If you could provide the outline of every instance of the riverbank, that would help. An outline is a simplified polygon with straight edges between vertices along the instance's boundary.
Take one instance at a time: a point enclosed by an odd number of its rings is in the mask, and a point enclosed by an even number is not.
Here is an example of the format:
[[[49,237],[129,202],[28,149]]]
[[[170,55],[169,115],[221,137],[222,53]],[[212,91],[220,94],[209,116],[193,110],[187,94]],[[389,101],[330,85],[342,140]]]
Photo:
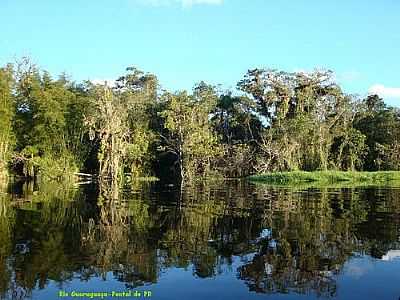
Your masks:
[[[249,177],[250,181],[274,184],[288,184],[308,182],[313,182],[325,184],[328,183],[344,182],[353,183],[383,183],[391,181],[400,181],[400,171],[385,171],[369,172],[325,171],[315,171],[313,172],[297,171],[291,172],[277,172],[255,175]]]

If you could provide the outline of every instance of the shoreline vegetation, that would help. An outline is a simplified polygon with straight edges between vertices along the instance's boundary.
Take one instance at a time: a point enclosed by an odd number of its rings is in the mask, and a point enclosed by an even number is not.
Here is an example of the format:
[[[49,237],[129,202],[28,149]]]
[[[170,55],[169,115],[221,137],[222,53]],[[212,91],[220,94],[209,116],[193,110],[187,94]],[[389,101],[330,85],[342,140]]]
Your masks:
[[[156,178],[182,186],[198,180],[218,178],[245,178],[253,174],[268,174],[250,177],[254,180],[278,182],[315,181],[323,182],[340,181],[382,182],[398,177],[397,173],[357,173],[356,171],[379,171],[400,170],[400,109],[389,106],[377,95],[370,95],[364,98],[345,93],[336,81],[334,73],[329,70],[317,70],[309,72],[291,72],[269,69],[249,69],[234,89],[226,90],[202,81],[195,83],[192,91],[169,91],[162,87],[156,75],[129,66],[122,75],[109,84],[105,82],[100,84],[89,81],[75,82],[64,73],[55,78],[48,72],[40,69],[26,57],[15,63],[0,67],[0,178],[7,172],[30,179],[58,181],[75,179],[74,174],[81,174],[83,178],[92,178],[115,188],[134,178]],[[296,170],[337,170],[341,172],[292,172]]]
[[[400,171],[382,171],[368,172],[346,171],[315,171],[311,172],[301,171],[294,171],[290,172],[273,172],[264,174],[249,176],[249,181],[269,184],[284,185],[289,185],[310,183],[319,185],[340,184],[386,184],[392,182],[400,182]]]

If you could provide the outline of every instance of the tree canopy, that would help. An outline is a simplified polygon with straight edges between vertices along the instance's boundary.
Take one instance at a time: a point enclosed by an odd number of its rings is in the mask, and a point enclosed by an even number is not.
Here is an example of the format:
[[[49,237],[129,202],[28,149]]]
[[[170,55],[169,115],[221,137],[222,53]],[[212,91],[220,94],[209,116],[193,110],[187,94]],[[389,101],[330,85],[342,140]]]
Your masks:
[[[114,83],[96,84],[89,81],[77,83],[64,74],[54,79],[48,72],[41,70],[25,58],[16,64],[10,64],[0,69],[0,172],[4,175],[7,169],[25,176],[59,179],[79,171],[98,174],[99,178],[120,180],[127,175],[134,177],[154,175],[178,180],[189,181],[211,176],[238,177],[261,172],[303,170],[400,170],[400,109],[388,106],[378,95],[370,95],[364,99],[345,93],[335,81],[332,71],[318,70],[307,73],[260,69],[249,70],[238,83],[237,90],[221,91],[216,87],[203,82],[194,85],[193,91],[167,91],[162,89],[155,75],[130,67]]]

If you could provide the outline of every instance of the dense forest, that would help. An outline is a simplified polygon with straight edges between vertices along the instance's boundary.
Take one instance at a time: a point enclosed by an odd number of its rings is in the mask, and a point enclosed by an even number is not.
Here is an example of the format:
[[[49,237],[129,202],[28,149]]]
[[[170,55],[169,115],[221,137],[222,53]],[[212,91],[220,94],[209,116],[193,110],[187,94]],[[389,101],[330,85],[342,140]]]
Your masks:
[[[186,182],[205,177],[241,177],[257,173],[300,170],[310,171],[319,170],[400,170],[400,109],[388,106],[376,94],[363,98],[346,94],[335,81],[332,71],[297,72],[293,73],[267,69],[250,69],[237,84],[237,90],[225,91],[204,82],[197,83],[191,92],[181,91],[172,92],[162,89],[156,76],[131,67],[113,83],[101,85],[88,81],[77,83],[64,74],[55,79],[25,58],[16,63],[0,67],[0,178],[12,173],[31,178],[43,178],[60,179],[73,176],[76,172],[95,174],[102,179],[121,179],[127,174],[133,177],[151,176],[173,178]]]

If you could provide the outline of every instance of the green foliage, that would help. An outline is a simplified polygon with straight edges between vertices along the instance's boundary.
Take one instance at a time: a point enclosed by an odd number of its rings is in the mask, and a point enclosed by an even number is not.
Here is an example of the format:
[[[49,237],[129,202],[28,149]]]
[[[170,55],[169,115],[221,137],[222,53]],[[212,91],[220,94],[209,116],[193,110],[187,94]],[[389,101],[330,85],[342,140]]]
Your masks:
[[[85,122],[85,116],[90,115],[93,110],[93,103],[92,96],[88,90],[88,82],[79,86],[71,85],[70,84],[69,89],[75,95],[70,100],[67,106],[65,116],[66,128],[65,126],[66,147],[72,154],[76,164],[80,170],[88,169],[89,171],[95,169],[94,165],[89,166],[87,165],[93,155],[92,153],[97,146],[96,141],[91,140],[89,136],[89,131]],[[89,164],[94,164],[93,162],[89,162]]]
[[[117,81],[116,91],[126,106],[128,117],[127,119],[130,132],[129,143],[126,154],[124,158],[125,169],[130,172],[133,177],[139,177],[152,174],[150,169],[154,156],[154,144],[156,141],[156,133],[152,130],[154,120],[157,118],[158,92],[158,79],[152,74],[145,74],[141,71],[132,67],[126,69],[127,73],[119,78]]]
[[[211,128],[209,121],[209,115],[215,106],[217,97],[213,89],[205,84],[201,84],[196,87],[193,95],[189,95],[185,92],[181,92],[176,94],[165,94],[164,99],[166,106],[165,110],[160,114],[165,120],[164,126],[168,130],[167,136],[163,135],[165,145],[163,149],[176,155],[180,170],[180,175],[182,180],[193,179],[197,176],[205,176],[209,174],[214,160],[220,153],[220,148],[218,144],[218,138]]]
[[[15,76],[16,80],[15,97],[15,110],[16,112],[13,126],[17,139],[16,150],[19,152],[14,157],[14,165],[21,166],[23,175],[30,177],[35,177],[43,173],[45,178],[53,178],[58,179],[72,176],[72,172],[76,171],[76,164],[77,158],[73,156],[73,149],[68,130],[72,125],[67,123],[68,117],[72,113],[68,110],[76,101],[76,95],[71,91],[69,82],[64,78],[57,80],[53,80],[47,72],[41,72],[27,60],[23,60],[18,66]]]
[[[22,150],[25,146],[33,146],[43,153],[49,152],[56,154],[63,152],[66,146],[64,133],[66,124],[65,119],[65,115],[67,108],[67,104],[74,95],[68,91],[64,83],[52,80],[48,73],[44,72],[42,76],[34,66],[29,66],[29,69],[20,74],[17,83],[16,106],[16,124],[15,128],[17,132],[19,141],[18,148]]]
[[[224,149],[218,163],[218,170],[223,176],[230,177],[241,177],[251,174],[254,170],[254,162],[255,164],[254,154],[257,153],[257,143],[260,139],[260,135],[263,127],[261,121],[257,115],[255,103],[249,97],[243,96],[233,96],[229,93],[218,96],[217,104],[214,110],[211,114],[211,123],[216,132],[220,137],[221,148]]]
[[[348,170],[362,169],[367,148],[365,144],[366,137],[361,131],[354,127],[354,122],[361,105],[351,97],[344,94],[334,82],[332,71],[315,71],[311,73],[288,73],[271,70],[255,70],[249,71],[245,78],[238,85],[240,89],[252,95],[257,105],[258,113],[266,118],[267,125],[259,143],[259,154],[255,166],[256,172],[306,170],[308,171],[333,169]]]
[[[364,167],[368,170],[384,170],[388,169],[395,170],[400,170],[400,158],[399,154],[400,134],[400,113],[397,108],[387,107],[381,98],[376,95],[371,95],[364,100],[362,110],[359,111],[355,120],[354,125],[365,137],[365,143],[367,147]]]
[[[48,72],[40,70],[27,59],[23,59],[14,66],[9,65],[0,69],[0,176],[4,177],[7,164],[20,175],[53,179],[70,178],[74,172],[98,173],[101,178],[120,179],[126,175],[136,178],[161,174],[183,180],[215,176],[242,177],[252,174],[278,171],[375,170],[400,170],[400,110],[388,106],[375,94],[363,100],[345,94],[336,83],[332,71],[316,71],[308,73],[258,69],[250,70],[238,84],[239,94],[234,91],[218,92],[216,88],[202,82],[195,86],[193,93],[161,91],[157,77],[132,67],[126,68],[126,73],[117,79],[112,87],[85,82],[77,84],[69,80],[65,73],[54,80]]]
[[[86,116],[86,122],[89,128],[93,132],[91,135],[98,138],[100,142],[99,152],[97,157],[100,164],[99,174],[101,178],[109,178],[116,181],[122,172],[122,160],[125,154],[128,143],[129,129],[127,124],[128,114],[125,105],[118,96],[114,94],[112,90],[106,86],[95,86],[93,89],[93,106],[94,108],[90,115]]]
[[[153,113],[157,95],[157,79],[152,75],[146,74],[146,75],[134,68],[128,68],[129,73],[119,78],[115,88],[111,89],[106,86],[90,86],[90,92],[92,101],[91,104],[92,109],[85,115],[85,123],[90,132],[90,138],[99,140],[98,160],[100,165],[99,170],[100,177],[115,179],[121,178],[122,174],[127,170],[133,177],[138,177],[150,174],[149,168],[152,155],[150,151],[156,135],[150,129],[150,120]]]
[[[7,172],[6,167],[6,162],[9,160],[11,152],[13,148],[14,140],[14,134],[12,130],[12,122],[14,117],[15,109],[14,104],[14,100],[12,95],[13,77],[13,71],[11,66],[7,66],[6,68],[0,68],[0,179],[5,176]]]
[[[316,71],[308,74],[300,72],[298,73],[290,73],[274,70],[255,69],[249,70],[244,79],[238,83],[238,88],[243,91],[253,96],[258,108],[259,113],[265,117],[270,124],[278,123],[282,120],[288,118],[292,118],[298,114],[307,113],[311,114],[320,112],[322,102],[329,102],[331,98],[341,93],[340,88],[334,83],[332,71]]]

